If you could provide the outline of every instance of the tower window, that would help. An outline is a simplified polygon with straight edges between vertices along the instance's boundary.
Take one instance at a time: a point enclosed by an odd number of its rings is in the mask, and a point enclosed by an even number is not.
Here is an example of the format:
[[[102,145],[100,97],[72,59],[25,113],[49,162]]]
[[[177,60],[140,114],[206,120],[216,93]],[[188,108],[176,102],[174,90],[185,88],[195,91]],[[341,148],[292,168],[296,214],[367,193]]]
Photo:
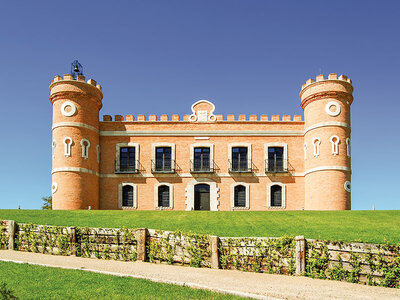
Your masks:
[[[340,141],[339,137],[336,135],[332,135],[334,136],[331,136],[330,140],[332,144],[332,154],[335,155],[335,156],[339,154],[339,149],[338,145]]]
[[[64,154],[66,157],[70,157],[71,155],[71,147],[73,143],[73,140],[69,137],[65,137],[63,141],[64,145]]]
[[[317,136],[316,139],[315,137],[313,141],[314,151],[314,157],[318,157],[320,153],[320,146],[321,142],[319,138]]]
[[[90,144],[89,140],[85,139],[82,139],[80,143],[82,147],[82,157],[85,159],[87,159],[89,155],[89,150]]]

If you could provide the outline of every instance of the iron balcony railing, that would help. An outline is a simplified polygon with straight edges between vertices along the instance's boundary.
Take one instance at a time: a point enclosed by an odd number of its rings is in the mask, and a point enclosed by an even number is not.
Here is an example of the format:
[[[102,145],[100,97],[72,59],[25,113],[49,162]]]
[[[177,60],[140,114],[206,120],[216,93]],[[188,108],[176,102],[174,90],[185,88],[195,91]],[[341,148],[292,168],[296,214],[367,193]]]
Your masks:
[[[120,161],[115,160],[115,173],[138,173],[139,171],[139,160],[136,160],[127,164],[121,164]]]
[[[249,173],[251,173],[253,170],[252,165],[252,161],[250,160],[228,160],[229,164],[229,172]]]
[[[206,159],[198,159],[200,160],[194,159],[196,160],[190,160],[190,172],[193,173],[213,173],[214,171],[214,161],[209,159],[205,160]]]
[[[152,173],[175,173],[175,160],[170,159],[158,160],[157,159],[151,161],[152,165]]]
[[[284,159],[278,159],[270,160],[266,159],[265,162],[265,172],[268,173],[284,173],[289,172],[290,166],[288,160]]]

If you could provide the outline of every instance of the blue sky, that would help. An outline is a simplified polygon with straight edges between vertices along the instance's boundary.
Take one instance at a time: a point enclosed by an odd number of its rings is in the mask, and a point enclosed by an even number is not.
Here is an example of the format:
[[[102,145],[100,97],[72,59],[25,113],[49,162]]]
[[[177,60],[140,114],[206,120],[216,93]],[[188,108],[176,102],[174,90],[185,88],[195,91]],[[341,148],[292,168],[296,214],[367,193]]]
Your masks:
[[[84,67],[84,74],[102,84],[104,95],[102,114],[188,114],[192,103],[200,99],[207,99],[215,103],[217,114],[301,114],[299,94],[301,86],[308,78],[330,73],[346,74],[353,80],[355,101],[352,106],[352,208],[357,209],[400,209],[400,197],[397,187],[398,181],[400,138],[399,132],[400,32],[400,1],[259,1],[251,0],[175,1],[2,1],[0,12],[0,117],[1,133],[0,162],[0,208],[41,208],[41,196],[50,195],[51,177],[51,107],[48,88],[50,81],[55,75],[68,73],[73,60],[78,59]]]

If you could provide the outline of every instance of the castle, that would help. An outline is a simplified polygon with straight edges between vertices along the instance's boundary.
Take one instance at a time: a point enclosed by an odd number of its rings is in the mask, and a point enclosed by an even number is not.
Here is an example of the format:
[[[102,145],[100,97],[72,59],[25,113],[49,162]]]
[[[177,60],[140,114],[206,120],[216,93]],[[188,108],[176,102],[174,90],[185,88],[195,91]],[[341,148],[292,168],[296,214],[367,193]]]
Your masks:
[[[91,78],[86,83],[83,74],[57,76],[50,82],[50,100],[53,106],[52,175],[53,209],[194,210],[228,211],[233,210],[351,210],[351,176],[350,109],[353,99],[353,88],[351,80],[344,75],[329,74],[328,78],[318,74],[315,81],[311,78],[302,86],[300,94],[301,106],[304,111],[304,122],[302,116],[254,115],[225,116],[214,114],[215,108],[211,102],[204,100],[197,101],[191,107],[191,115],[180,116],[130,115],[103,116],[103,121],[99,121],[99,112],[102,106],[102,88]]]

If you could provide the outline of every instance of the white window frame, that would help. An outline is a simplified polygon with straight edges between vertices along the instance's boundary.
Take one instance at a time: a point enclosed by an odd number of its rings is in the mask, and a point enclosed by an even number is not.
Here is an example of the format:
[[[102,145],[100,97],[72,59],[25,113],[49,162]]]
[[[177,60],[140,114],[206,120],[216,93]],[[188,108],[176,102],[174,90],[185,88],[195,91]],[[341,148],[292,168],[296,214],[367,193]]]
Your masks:
[[[64,153],[65,157],[71,157],[71,147],[73,143],[73,141],[71,137],[66,136],[66,138],[65,136],[63,140],[64,146]],[[69,143],[67,143],[67,140],[69,140]]]
[[[119,184],[118,189],[118,205],[119,209],[124,209],[128,210],[129,209],[137,209],[137,185],[133,183],[129,182],[123,182]],[[133,206],[122,206],[123,202],[123,187],[126,186],[132,186],[133,188]]]
[[[53,139],[52,144],[52,157],[54,160],[55,156],[56,144],[56,140]]]
[[[313,142],[314,153],[314,157],[318,157],[320,154],[320,147],[321,141],[319,137],[316,137],[314,138],[312,144]]]
[[[272,182],[267,185],[267,204],[268,208],[273,209],[285,209],[286,207],[286,185],[280,182]],[[281,186],[282,190],[282,205],[278,207],[279,206],[271,206],[271,187],[273,186],[276,185]]]
[[[194,189],[195,185],[200,184],[208,184],[210,187],[210,211],[219,211],[218,207],[220,203],[219,198],[219,193],[220,189],[218,188],[217,183],[213,180],[209,178],[196,178],[189,182],[188,183],[186,189],[185,187],[185,192],[186,202],[185,200],[186,207],[186,211],[189,211],[194,210]]]
[[[334,135],[330,137],[330,141],[332,144],[332,155],[336,156],[337,155],[339,154],[339,146],[340,140],[338,136],[336,135]],[[333,140],[336,139],[336,142]]]
[[[154,185],[154,203],[155,209],[173,209],[173,184],[166,182],[161,182]],[[162,207],[158,206],[158,188],[164,185],[169,187],[169,206],[167,207]]]
[[[84,138],[80,142],[82,149],[82,156],[85,160],[88,159],[89,155],[90,142],[89,140]],[[87,145],[85,146],[84,144],[86,141]]]
[[[242,182],[236,182],[232,184],[231,183],[230,192],[231,204],[231,208],[234,210],[247,210],[251,207],[249,206],[250,198],[250,186],[248,183]],[[246,196],[245,207],[236,207],[234,202],[235,194],[235,187],[239,185],[241,185],[245,187],[246,189]]]
[[[97,162],[100,163],[100,157],[101,151],[100,153],[101,150],[100,145],[98,145],[96,146],[97,154]]]
[[[264,161],[267,163],[264,165],[265,169],[268,165],[268,148],[271,147],[283,147],[284,149],[283,157],[284,161],[283,164],[284,170],[288,170],[288,147],[286,143],[280,142],[273,142],[269,143],[265,143],[264,146]],[[264,172],[268,172],[267,168]]]
[[[346,138],[347,152],[347,156],[350,157],[351,157],[351,142],[350,138]]]
[[[152,146],[152,161],[155,162],[156,160],[156,148],[159,147],[171,147],[171,167],[175,168],[173,164],[175,164],[175,144],[173,143],[162,142],[160,143],[153,143]]]
[[[139,158],[139,143],[129,142],[127,143],[117,143],[116,146],[116,166],[119,171],[120,167],[120,148],[123,147],[135,147],[135,165],[136,169],[139,169],[139,164],[138,166]]]

